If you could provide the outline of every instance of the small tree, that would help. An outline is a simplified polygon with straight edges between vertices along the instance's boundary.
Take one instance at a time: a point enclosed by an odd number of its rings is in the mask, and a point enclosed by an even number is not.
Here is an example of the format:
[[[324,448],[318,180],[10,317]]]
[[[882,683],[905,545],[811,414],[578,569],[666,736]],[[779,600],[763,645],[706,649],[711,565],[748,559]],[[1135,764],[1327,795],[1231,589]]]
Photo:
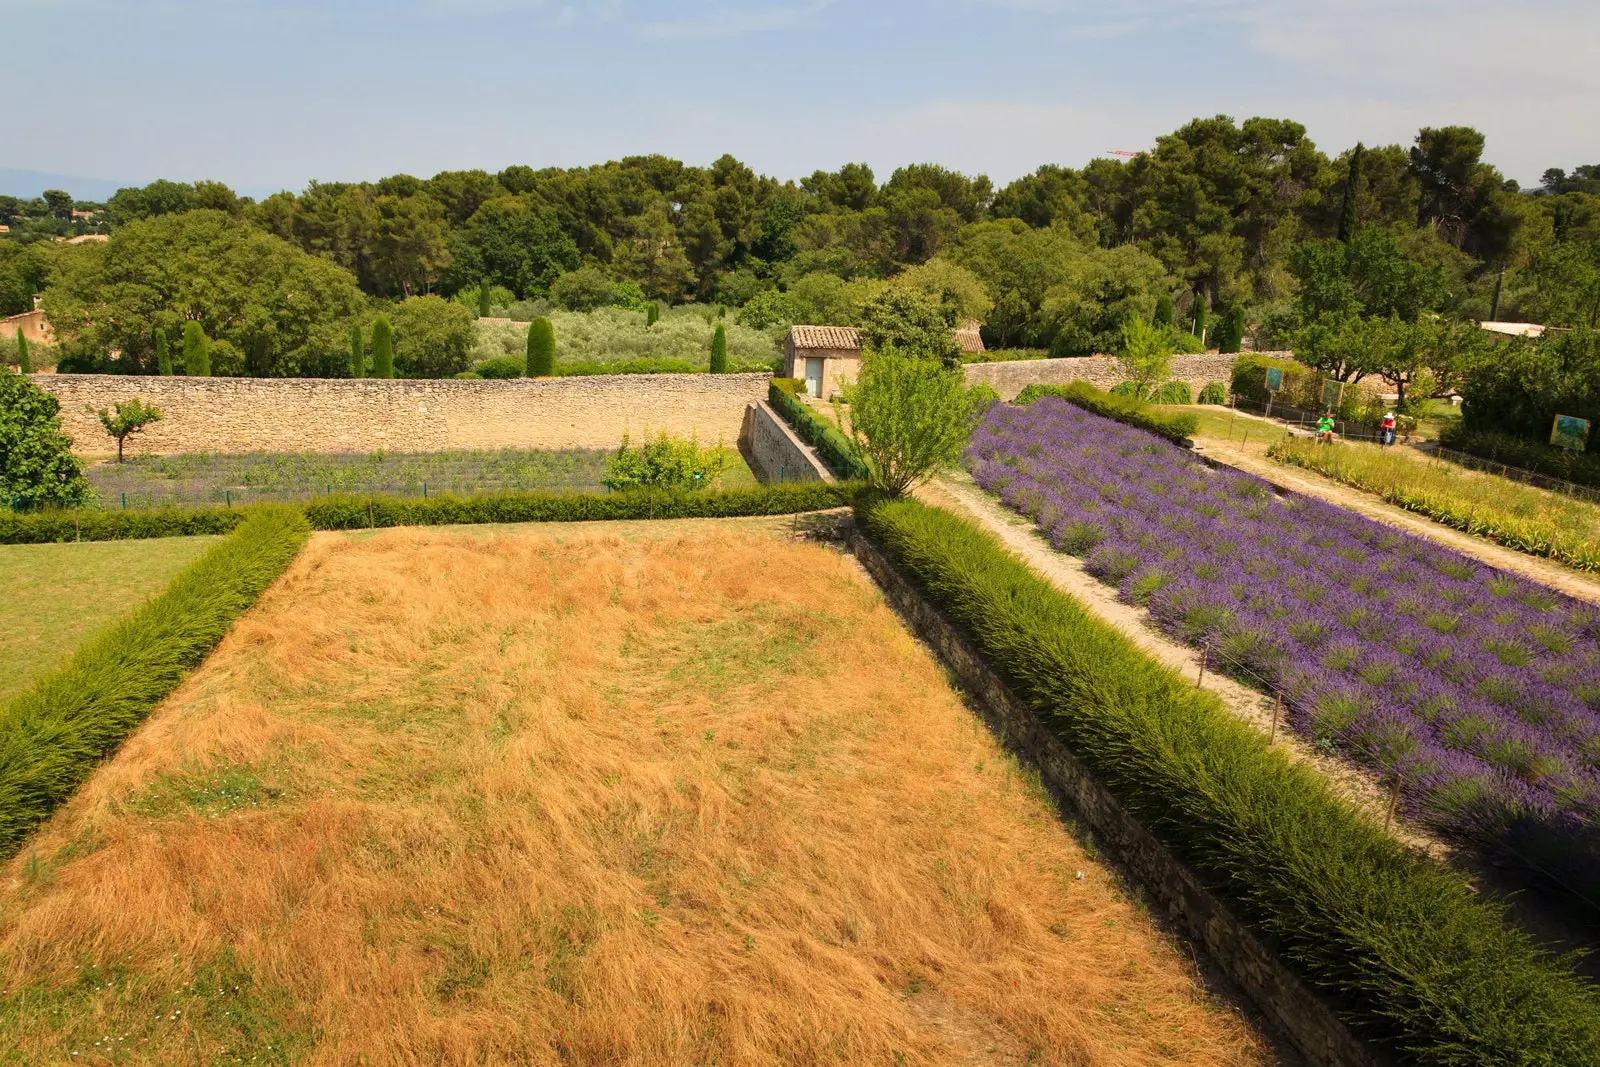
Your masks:
[[[1348,244],[1356,231],[1358,222],[1357,202],[1364,145],[1358,141],[1350,158],[1346,185],[1344,191],[1337,234],[1338,240]]]
[[[1171,331],[1146,323],[1141,315],[1130,314],[1124,323],[1122,331],[1122,346],[1117,358],[1119,367],[1133,385],[1133,394],[1140,399],[1148,399],[1155,384],[1167,378],[1173,349]]]
[[[711,344],[710,365],[710,372],[714,374],[726,373],[728,368],[726,328],[720,321],[714,331]]]
[[[0,364],[0,505],[20,508],[76,506],[85,502],[91,493],[79,462],[71,453],[72,440],[60,431],[59,399]]]
[[[480,318],[488,317],[491,309],[490,298],[490,284],[487,278],[479,282],[477,301],[477,311]]]
[[[620,449],[608,460],[604,482],[609,489],[620,492],[640,489],[699,490],[711,487],[731,465],[732,457],[725,448],[701,448],[695,438],[685,441],[663,433],[635,449],[625,435]]]
[[[171,358],[170,349],[165,333],[158,329],[154,336],[154,347],[155,357],[158,373],[163,376],[172,376],[174,372]]]
[[[967,388],[961,370],[944,365],[940,357],[903,351],[892,343],[865,354],[860,381],[844,384],[843,399],[849,406],[850,427],[874,486],[885,492],[898,496],[938,471],[956,464],[988,399],[977,390]]]
[[[1204,345],[1207,320],[1207,311],[1205,294],[1201,292],[1196,292],[1194,306],[1194,324],[1193,333]]]
[[[207,377],[211,375],[210,356],[210,343],[199,323],[192,320],[185,323],[183,338],[183,352],[186,375],[198,377]]]
[[[1158,327],[1175,328],[1175,304],[1170,294],[1163,293],[1158,300],[1154,316],[1154,324]]]
[[[141,432],[145,426],[160,420],[162,416],[157,408],[145,405],[138,397],[128,401],[116,403],[114,412],[103,408],[98,411],[98,416],[107,433],[118,441],[117,463],[122,464],[125,441],[131,435]]]
[[[660,308],[658,302],[650,302],[646,308],[646,324],[647,328],[652,327],[660,320]]]
[[[1217,351],[1224,354],[1237,353],[1241,350],[1245,329],[1245,311],[1241,304],[1235,303],[1228,306],[1217,334]]]
[[[355,379],[364,377],[366,368],[363,334],[359,324],[352,324],[350,330],[350,349],[349,362],[350,378]]]
[[[394,379],[394,342],[393,329],[387,318],[379,315],[373,323],[371,348],[372,376],[381,379]]]
[[[530,322],[527,343],[527,374],[531,377],[552,377],[555,373],[556,342],[552,323],[546,317],[536,317]]]
[[[20,326],[17,331],[17,343],[19,367],[19,373],[25,375],[32,374],[31,357],[29,343]]]

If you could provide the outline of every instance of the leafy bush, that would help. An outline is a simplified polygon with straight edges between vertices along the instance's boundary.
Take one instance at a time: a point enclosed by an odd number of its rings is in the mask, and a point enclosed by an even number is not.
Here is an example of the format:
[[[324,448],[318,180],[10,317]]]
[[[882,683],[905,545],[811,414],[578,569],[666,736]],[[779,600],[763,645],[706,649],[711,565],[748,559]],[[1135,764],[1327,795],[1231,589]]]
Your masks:
[[[970,523],[912,500],[865,502],[857,511],[864,527],[956,625],[969,634],[986,660],[1135,817],[1264,935],[1291,967],[1334,998],[1340,1015],[1371,1040],[1428,1067],[1600,1064],[1600,999],[1561,962],[1544,954],[1493,905],[1480,901],[1463,878],[1408,850],[1344,803],[1317,771],[1268,747],[1262,733],[1223,710],[1216,698],[1141,653],[1129,640],[1033,573]]]
[[[293,508],[259,509],[229,537],[180,574],[166,592],[84,646],[65,667],[44,678],[0,709],[0,854],[11,853],[143,719],[210,652],[231,625],[288,566],[309,533],[304,517]]]
[[[406,378],[440,378],[449,377],[469,367],[475,342],[474,318],[472,312],[460,304],[435,295],[409,297],[391,308],[393,332],[393,362],[398,376]],[[373,357],[375,367],[378,361],[375,326]]]
[[[381,315],[376,318],[371,329],[370,357],[371,361],[371,377],[382,379],[393,379],[395,375],[393,352],[394,336],[392,327],[387,318]]]
[[[553,326],[548,318],[538,317],[531,321],[527,333],[525,364],[528,377],[547,377],[555,374],[556,360],[556,342]]]
[[[796,394],[804,385],[802,380],[774,378],[769,387],[769,403],[791,426],[802,440],[814,448],[823,462],[837,478],[866,480],[869,472],[854,443],[830,422],[816,415]]]
[[[1547,444],[1556,414],[1585,418],[1593,424],[1600,424],[1600,332],[1581,328],[1568,332],[1556,333],[1537,342],[1513,339],[1496,344],[1492,357],[1472,361],[1462,387],[1462,426],[1475,433],[1498,433]],[[1588,455],[1600,455],[1600,433],[1594,433],[1588,443]]]
[[[315,529],[328,530],[392,526],[704,518],[791,514],[850,506],[861,489],[860,483],[805,482],[700,492],[662,491],[591,494],[524,493],[464,497],[444,496],[425,498],[325,497],[304,506],[307,519]]]
[[[1182,381],[1172,380],[1163,383],[1155,388],[1150,397],[1150,403],[1157,405],[1189,405],[1194,402],[1192,392],[1189,385]]]
[[[188,376],[207,377],[211,376],[211,365],[210,342],[199,322],[192,320],[185,323],[183,331],[183,352],[185,372]]]
[[[1292,360],[1282,359],[1255,354],[1246,354],[1233,362],[1231,380],[1231,394],[1258,404],[1265,404],[1269,397],[1266,387],[1266,370],[1276,367],[1283,372],[1283,388],[1277,396],[1278,402],[1297,407],[1321,410],[1320,380],[1315,370]]]
[[[485,360],[475,365],[472,372],[477,378],[502,380],[520,378],[525,368],[523,361],[511,356],[504,356]]]
[[[1489,430],[1474,430],[1459,422],[1447,426],[1439,437],[1444,446],[1485,459],[1582,485],[1600,488],[1600,454],[1590,451],[1582,453],[1552,446],[1545,441],[1522,438]]]
[[[637,447],[631,446],[626,435],[621,446],[608,462],[604,484],[613,491],[620,492],[647,488],[654,489],[697,491],[711,487],[732,462],[723,448],[701,448],[696,441],[676,439],[663,431],[655,439]]]
[[[79,461],[71,455],[71,439],[61,432],[58,399],[23,377],[0,366],[0,506],[14,509],[81,505],[90,495]]]
[[[708,368],[710,373],[717,374],[728,373],[729,368],[728,364],[727,339],[725,324],[719,322],[714,329],[712,340]]]
[[[121,540],[229,533],[252,514],[252,510],[220,507],[195,509],[160,508],[119,511],[80,510],[48,510],[16,515],[0,510],[0,544],[21,544]]]
[[[1047,385],[1031,385],[1023,389],[1016,399],[1016,404],[1027,404],[1042,396],[1056,396],[1096,414],[1142,428],[1179,444],[1185,444],[1198,429],[1198,417],[1191,412],[1173,413],[1155,411],[1147,405],[1129,398],[1114,396],[1080,380],[1063,386]]]
[[[1208,382],[1202,389],[1197,400],[1198,405],[1227,405],[1227,388],[1220,382]]]
[[[939,471],[956,465],[981,412],[981,397],[968,388],[959,367],[887,343],[866,356],[859,381],[847,383],[843,391],[857,448],[870,473],[869,479],[876,489],[898,496]]]

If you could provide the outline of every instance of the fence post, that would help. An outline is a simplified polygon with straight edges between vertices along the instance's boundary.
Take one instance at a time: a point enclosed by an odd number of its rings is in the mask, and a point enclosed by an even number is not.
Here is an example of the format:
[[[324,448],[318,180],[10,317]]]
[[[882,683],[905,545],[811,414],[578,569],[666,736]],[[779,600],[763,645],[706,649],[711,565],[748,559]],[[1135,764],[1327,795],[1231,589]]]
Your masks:
[[[1209,643],[1204,643],[1201,649],[1202,653],[1197,680],[1197,689],[1203,685],[1203,681],[1206,670],[1209,647]]]
[[[231,508],[231,489],[226,489],[225,494],[226,506]]]
[[[1399,801],[1403,775],[1396,773],[1392,794],[1385,821],[1385,831],[1389,830],[1395,817]]]
[[[121,502],[122,510],[126,511],[127,509],[126,493],[124,490],[121,494]]]
[[[1269,736],[1269,748],[1274,744],[1282,706],[1282,696],[1281,691],[1276,695],[1275,701],[1270,735]]]
[[[422,483],[422,493],[425,500],[428,496],[427,482],[424,480]]]

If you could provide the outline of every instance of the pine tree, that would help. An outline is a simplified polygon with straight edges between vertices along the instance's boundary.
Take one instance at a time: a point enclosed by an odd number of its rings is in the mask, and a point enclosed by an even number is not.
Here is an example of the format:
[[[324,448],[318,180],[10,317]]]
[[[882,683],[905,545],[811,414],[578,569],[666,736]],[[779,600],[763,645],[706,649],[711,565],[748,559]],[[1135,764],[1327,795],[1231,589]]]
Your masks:
[[[482,279],[479,284],[477,305],[479,318],[489,317],[490,311],[490,285],[488,279]]]
[[[373,323],[371,347],[372,377],[386,379],[394,379],[393,342],[393,330],[386,317],[379,315]]]
[[[655,302],[651,302],[646,307],[647,328],[653,326],[659,321],[660,315],[659,303]]]
[[[163,376],[172,376],[174,372],[168,342],[165,334],[158,330],[154,337],[154,347],[155,357],[158,373]]]
[[[27,375],[32,373],[31,354],[29,344],[20,326],[17,331],[17,343],[20,374]]]
[[[210,355],[210,342],[199,323],[191,320],[185,324],[183,338],[183,356],[187,375],[194,377],[207,377],[211,376]]]
[[[726,373],[728,368],[726,328],[719,322],[715,329],[712,340],[710,362],[710,372],[714,374]]]
[[[1204,343],[1207,317],[1206,299],[1203,292],[1197,292],[1195,296],[1194,311],[1194,323],[1193,334]]]
[[[1173,327],[1175,323],[1175,309],[1173,300],[1170,294],[1163,294],[1158,300],[1155,311],[1154,324],[1158,326]]]
[[[1364,145],[1358,141],[1350,157],[1347,181],[1344,191],[1341,211],[1338,227],[1338,239],[1342,242],[1349,243],[1357,226],[1357,203]]]
[[[350,376],[353,379],[365,377],[366,364],[362,331],[359,324],[352,324],[350,332],[350,360],[349,364]]]
[[[531,377],[550,377],[555,375],[556,342],[552,322],[546,317],[537,317],[530,321],[527,344],[527,375]]]

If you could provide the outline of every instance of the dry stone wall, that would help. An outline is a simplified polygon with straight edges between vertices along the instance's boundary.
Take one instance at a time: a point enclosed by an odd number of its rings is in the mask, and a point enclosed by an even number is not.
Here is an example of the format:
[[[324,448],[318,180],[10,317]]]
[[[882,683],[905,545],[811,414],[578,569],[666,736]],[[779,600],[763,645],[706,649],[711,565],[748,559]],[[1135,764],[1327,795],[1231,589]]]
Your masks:
[[[533,380],[331,380],[69,375],[34,376],[34,382],[60,399],[63,427],[81,454],[105,454],[116,450],[93,412],[135,397],[160,409],[164,418],[129,440],[128,453],[401,451],[408,452],[512,448],[540,449],[615,448],[628,433],[636,440],[661,431],[734,447],[749,403],[766,397],[768,376],[763,374],[590,376]]]
[[[1087,381],[1102,389],[1108,389],[1128,379],[1114,358],[1103,356],[1082,357],[972,364],[964,367],[968,385],[986,384],[995,390],[1003,401],[1010,401],[1028,385],[1063,385],[1075,381]],[[1196,397],[1208,382],[1228,384],[1236,354],[1175,355],[1172,360],[1170,378],[1187,382]],[[1261,353],[1267,355],[1290,357],[1291,353]]]
[[[748,405],[739,442],[739,447],[756,477],[764,483],[818,481],[831,482],[836,480],[811,447],[805,444],[783,418],[765,401],[755,401]]]

